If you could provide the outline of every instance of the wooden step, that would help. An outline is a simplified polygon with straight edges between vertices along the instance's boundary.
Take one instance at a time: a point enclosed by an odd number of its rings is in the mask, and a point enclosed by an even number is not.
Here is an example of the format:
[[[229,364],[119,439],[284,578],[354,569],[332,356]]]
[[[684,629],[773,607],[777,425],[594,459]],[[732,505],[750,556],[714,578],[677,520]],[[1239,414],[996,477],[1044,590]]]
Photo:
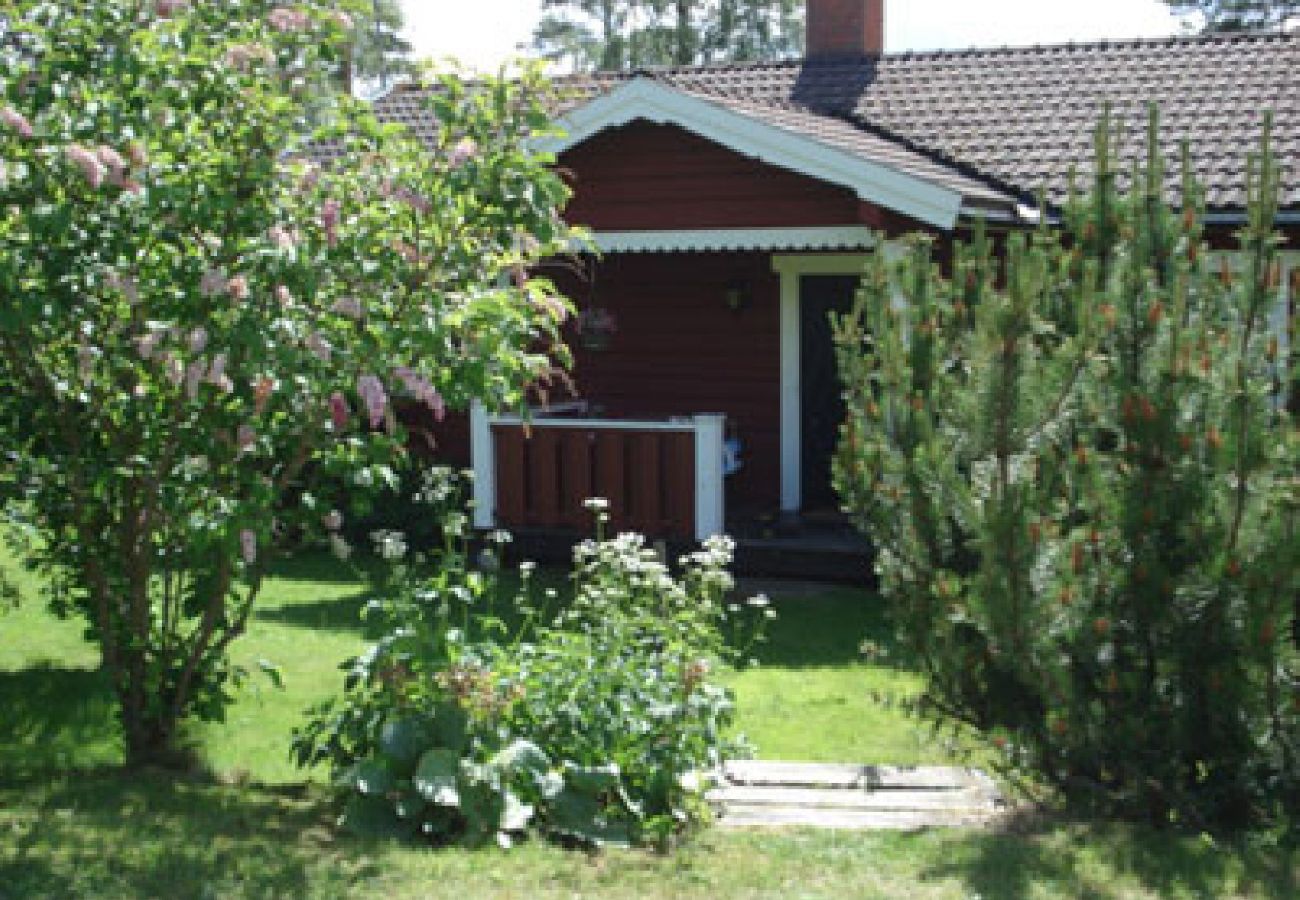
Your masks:
[[[997,790],[988,776],[976,769],[932,766],[902,767],[894,766],[741,760],[728,762],[723,771],[724,780],[734,784],[755,785],[776,785],[837,788],[908,789],[943,790],[977,788]]]
[[[924,766],[916,767],[846,764],[750,761],[735,761],[727,764],[717,778],[717,787],[707,795],[719,813],[721,825],[733,827],[769,827],[802,826],[838,829],[913,829],[933,827],[979,827],[989,824],[1006,809],[995,783],[985,773],[969,768]]]
[[[717,823],[723,828],[763,828],[806,827],[833,830],[918,830],[934,828],[977,828],[989,825],[996,817],[995,813],[961,813],[947,812],[831,810],[790,806],[755,809],[741,808],[727,809]]]
[[[828,789],[770,786],[757,787],[743,786],[729,786],[711,792],[707,798],[726,807],[746,806],[755,808],[795,806],[813,809],[834,809],[872,811],[896,810],[901,811],[985,811],[993,806],[982,790],[945,791],[941,790],[895,790],[879,791],[856,789]]]

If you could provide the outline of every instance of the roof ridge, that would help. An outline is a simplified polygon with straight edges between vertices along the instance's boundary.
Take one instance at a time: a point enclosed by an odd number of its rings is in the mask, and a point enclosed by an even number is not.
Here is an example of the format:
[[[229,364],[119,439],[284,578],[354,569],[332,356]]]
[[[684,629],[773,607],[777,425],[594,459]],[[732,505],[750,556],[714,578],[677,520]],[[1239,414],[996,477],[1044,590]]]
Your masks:
[[[605,77],[639,75],[660,78],[665,76],[795,68],[806,66],[856,66],[868,61],[1038,53],[1052,51],[1077,51],[1114,50],[1138,47],[1184,45],[1300,42],[1300,29],[1256,29],[1247,31],[1099,39],[1095,40],[928,49],[888,50],[882,53],[822,60],[811,60],[805,57],[682,65],[641,66],[632,71],[604,70],[560,76],[569,77],[582,74]]]

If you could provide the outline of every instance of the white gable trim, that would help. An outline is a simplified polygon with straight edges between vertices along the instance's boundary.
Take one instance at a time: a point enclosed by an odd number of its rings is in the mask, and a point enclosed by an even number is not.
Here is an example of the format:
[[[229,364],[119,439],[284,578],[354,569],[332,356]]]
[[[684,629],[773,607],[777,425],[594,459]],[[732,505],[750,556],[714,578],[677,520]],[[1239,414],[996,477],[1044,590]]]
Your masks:
[[[868,249],[877,243],[873,230],[864,226],[827,226],[821,227],[727,229],[616,231],[593,233],[594,243],[601,252],[610,253],[725,252],[730,251],[816,250]]]
[[[583,143],[601,131],[641,120],[677,126],[744,155],[824,181],[852,189],[861,200],[877,204],[947,231],[955,225],[963,201],[959,192],[932,183],[902,171],[822,143],[810,137],[748,117],[702,97],[683,93],[647,77],[637,77],[573,110],[558,120],[566,135],[544,142],[540,148],[557,154]]]

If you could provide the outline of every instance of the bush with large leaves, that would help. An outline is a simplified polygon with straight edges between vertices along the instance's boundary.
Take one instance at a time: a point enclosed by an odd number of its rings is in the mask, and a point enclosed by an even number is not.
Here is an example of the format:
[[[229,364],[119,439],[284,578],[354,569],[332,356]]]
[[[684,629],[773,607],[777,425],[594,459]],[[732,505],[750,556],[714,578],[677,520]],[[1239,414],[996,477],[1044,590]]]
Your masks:
[[[674,577],[638,534],[587,542],[576,549],[572,599],[566,601],[555,588],[536,590],[532,566],[523,564],[518,590],[493,570],[471,568],[463,538],[464,514],[455,511],[442,517],[445,544],[432,558],[399,566],[367,612],[384,634],[364,655],[348,663],[343,702],[322,705],[295,738],[295,757],[303,766],[328,761],[346,798],[343,823],[356,832],[508,844],[515,834],[531,829],[588,844],[666,843],[708,815],[704,794],[710,776],[727,758],[747,753],[743,740],[729,735],[733,700],[715,676],[761,636],[764,600],[730,604],[730,544],[721,538],[683,559],[681,576]],[[423,492],[452,498],[452,489]],[[392,547],[393,534],[377,536]]]
[[[547,127],[541,79],[530,73],[512,82],[443,80],[431,99],[437,127],[424,143],[376,122],[362,106],[327,92],[349,25],[344,3],[162,0],[17,0],[6,5],[0,29],[0,436],[6,455],[3,489],[37,535],[30,558],[48,574],[56,610],[83,614],[120,701],[128,763],[165,758],[186,717],[221,718],[232,671],[226,648],[245,630],[269,556],[282,538],[338,526],[339,485],[355,495],[390,480],[409,440],[393,417],[390,396],[429,405],[437,416],[479,397],[492,406],[519,404],[527,384],[549,373],[566,305],[545,285],[519,276],[531,262],[568,249],[571,237],[557,214],[567,189],[528,142]],[[324,153],[332,160],[322,168],[306,160]]]

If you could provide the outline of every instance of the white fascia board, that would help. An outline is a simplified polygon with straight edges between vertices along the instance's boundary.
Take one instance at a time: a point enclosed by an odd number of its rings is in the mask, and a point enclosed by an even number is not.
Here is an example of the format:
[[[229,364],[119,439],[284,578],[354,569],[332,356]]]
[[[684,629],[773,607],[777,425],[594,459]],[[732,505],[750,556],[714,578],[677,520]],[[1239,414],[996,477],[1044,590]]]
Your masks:
[[[741,154],[824,181],[852,189],[861,200],[880,205],[936,227],[950,231],[956,223],[963,202],[960,193],[874,161],[822,143],[804,135],[751,118],[704,98],[675,90],[652,79],[639,77],[569,112],[556,123],[566,132],[562,137],[545,141],[539,148],[558,155],[602,131],[640,120],[677,126]]]
[[[644,253],[863,249],[875,246],[877,239],[872,230],[865,226],[814,226],[810,227],[778,228],[616,231],[596,232],[593,236],[597,248],[604,253]]]

